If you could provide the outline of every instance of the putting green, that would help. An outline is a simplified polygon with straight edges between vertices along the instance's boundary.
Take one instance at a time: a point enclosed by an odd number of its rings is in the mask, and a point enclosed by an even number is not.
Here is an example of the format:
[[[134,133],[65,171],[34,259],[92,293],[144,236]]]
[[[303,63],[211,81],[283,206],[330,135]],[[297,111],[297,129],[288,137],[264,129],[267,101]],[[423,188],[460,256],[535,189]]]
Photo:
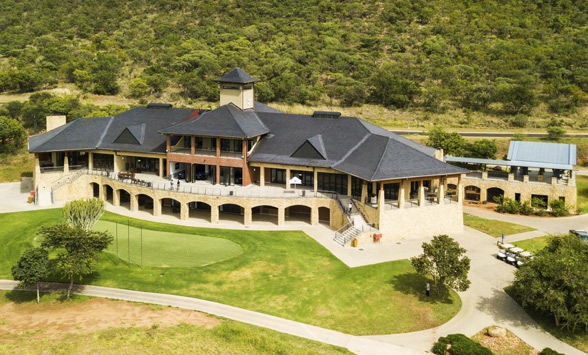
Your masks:
[[[235,257],[243,253],[242,247],[235,242],[225,239],[188,234],[156,231],[134,227],[101,220],[96,223],[94,230],[110,232],[114,238],[113,242],[106,251],[117,256],[121,259],[141,266],[141,254],[142,256],[142,265],[158,267],[197,267],[215,263]]]

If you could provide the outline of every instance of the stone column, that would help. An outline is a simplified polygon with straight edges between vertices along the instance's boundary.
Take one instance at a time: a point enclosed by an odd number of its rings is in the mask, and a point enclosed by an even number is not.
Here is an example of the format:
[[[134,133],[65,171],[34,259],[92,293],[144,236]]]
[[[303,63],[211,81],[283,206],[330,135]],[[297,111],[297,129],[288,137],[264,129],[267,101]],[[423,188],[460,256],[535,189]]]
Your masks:
[[[264,187],[265,185],[265,168],[266,167],[262,166],[260,168],[260,187]]]
[[[88,170],[91,171],[93,170],[93,154],[92,152],[88,152]]]
[[[252,208],[247,207],[245,208],[244,209],[244,225],[247,226],[251,225],[252,223]]]
[[[65,173],[69,173],[69,163],[68,154],[66,151],[64,155],[63,172]]]
[[[485,188],[480,188],[480,203],[484,203],[482,202],[487,201],[487,189]]]
[[[120,206],[120,190],[113,189],[113,205],[116,206]]]
[[[556,185],[557,183],[557,177],[553,177],[555,176],[551,177],[551,185]]]
[[[405,180],[402,180],[399,185],[398,205],[399,208],[405,208],[406,201],[406,197]]]
[[[283,226],[285,222],[285,208],[281,207],[279,207],[278,210],[278,226]]]
[[[574,186],[575,184],[575,172],[572,170],[570,170],[569,173],[569,175],[567,183],[568,186]]]
[[[462,176],[464,176],[460,174],[458,177],[457,190],[457,202],[459,203],[463,203],[463,180]]]
[[[161,179],[164,175],[164,171],[165,169],[163,161],[164,160],[163,158],[159,158],[159,167],[158,172],[159,170],[159,176]]]
[[[385,201],[385,196],[384,183],[380,183],[380,188],[378,194],[378,210],[382,211],[383,209],[384,211]]]
[[[314,192],[315,196],[317,196],[318,186],[318,173],[316,169],[314,169],[313,172],[313,176]]]
[[[425,202],[425,196],[423,180],[419,180],[418,195],[418,205],[420,206],[424,206]]]
[[[482,179],[484,180],[488,178],[488,172],[486,171],[482,171]]]
[[[195,138],[196,137],[192,136],[190,138],[190,153],[191,155],[195,155]]]
[[[138,211],[138,195],[134,194],[130,196],[130,211],[134,212]]]
[[[35,153],[34,156],[34,165],[33,184],[33,189],[36,189],[37,188],[41,173],[40,164],[39,155]]]
[[[99,186],[99,199],[104,201],[106,200],[105,187],[106,186],[100,185]]]
[[[286,188],[287,189],[289,190],[291,188],[290,183],[291,175],[291,171],[289,167],[287,167],[286,170]]]
[[[352,176],[350,175],[348,175],[347,184],[347,196],[351,196],[352,194]]]
[[[57,153],[55,152],[51,152],[52,163],[54,167],[57,165]]]
[[[523,177],[523,181],[524,183],[528,183],[529,181],[529,175],[524,175]]]
[[[444,188],[445,190],[445,178],[440,178],[439,181],[438,192],[437,199],[439,204],[444,204],[445,193]]]
[[[368,192],[367,189],[367,182],[365,181],[363,181],[362,186],[361,197],[361,201],[359,201],[363,204],[367,203],[366,202]]]
[[[211,217],[210,219],[211,223],[216,224],[220,223],[219,222],[219,206],[215,205],[211,205]]]
[[[513,174],[512,172],[508,174],[508,181],[510,182],[514,181],[514,172]]]
[[[311,210],[311,225],[318,225],[319,223],[319,208],[317,207],[312,207]]]
[[[158,217],[156,216],[161,216],[162,212],[161,204],[161,200],[157,199],[154,199],[153,202],[153,216]]]
[[[180,205],[181,206],[180,211],[180,220],[188,220],[189,214],[188,204],[183,202],[181,202]]]

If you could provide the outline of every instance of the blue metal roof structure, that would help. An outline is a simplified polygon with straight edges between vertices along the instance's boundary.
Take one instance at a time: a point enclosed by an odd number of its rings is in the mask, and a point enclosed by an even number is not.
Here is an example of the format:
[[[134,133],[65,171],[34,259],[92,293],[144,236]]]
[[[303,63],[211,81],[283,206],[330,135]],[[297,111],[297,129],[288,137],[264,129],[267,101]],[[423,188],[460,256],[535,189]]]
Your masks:
[[[474,158],[445,156],[444,160],[446,162],[455,162],[460,163],[481,164],[487,165],[506,166],[513,166],[518,167],[537,168],[553,169],[566,170],[573,170],[573,165],[565,164],[558,164],[538,162],[524,161],[499,160]]]
[[[510,144],[507,159],[511,161],[539,162],[542,163],[552,164],[575,165],[576,163],[576,144],[545,143],[543,142],[519,141],[511,141]]]

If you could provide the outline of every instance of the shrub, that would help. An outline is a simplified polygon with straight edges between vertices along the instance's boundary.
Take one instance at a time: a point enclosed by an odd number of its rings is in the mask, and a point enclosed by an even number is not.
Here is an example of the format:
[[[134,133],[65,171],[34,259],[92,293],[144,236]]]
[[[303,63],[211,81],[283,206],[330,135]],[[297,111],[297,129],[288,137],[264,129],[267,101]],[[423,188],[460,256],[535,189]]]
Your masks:
[[[502,203],[503,204],[500,204],[496,207],[496,211],[500,213],[505,213],[516,214],[520,213],[521,209],[521,205],[518,201],[508,198],[503,198]]]
[[[531,215],[535,213],[535,211],[532,205],[529,201],[525,201],[520,207],[520,213],[524,215]]]
[[[540,355],[565,355],[563,354],[558,352],[550,348],[544,348],[540,353]]]
[[[557,141],[564,137],[566,133],[566,131],[562,128],[558,126],[551,126],[547,128],[547,132],[548,134],[547,139],[553,141]]]
[[[520,114],[515,116],[514,116],[510,122],[510,126],[512,127],[516,127],[523,128],[527,126],[528,122],[528,116]]]
[[[570,215],[569,214],[569,208],[570,207],[566,206],[565,201],[561,200],[554,200],[549,203],[551,210],[550,214],[557,217]]]
[[[492,355],[492,351],[489,349],[472,340],[463,334],[451,334],[446,337],[440,337],[433,347],[432,352],[439,355],[445,355],[447,352],[454,355]],[[447,349],[448,345],[451,345],[450,349]]]

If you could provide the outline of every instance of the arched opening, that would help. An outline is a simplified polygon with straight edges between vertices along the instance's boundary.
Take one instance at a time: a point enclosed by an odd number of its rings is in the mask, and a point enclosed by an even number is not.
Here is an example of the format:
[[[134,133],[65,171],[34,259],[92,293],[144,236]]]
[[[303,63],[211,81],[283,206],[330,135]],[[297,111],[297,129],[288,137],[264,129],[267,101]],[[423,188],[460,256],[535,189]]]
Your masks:
[[[108,185],[104,185],[104,189],[105,194],[104,194],[106,201],[112,204],[113,203],[113,199],[114,191],[112,187]]]
[[[278,225],[278,208],[271,206],[261,205],[263,206],[257,206],[252,209],[252,223],[268,223]]]
[[[153,213],[154,206],[154,202],[153,198],[147,195],[143,194],[139,194],[137,197],[138,201],[138,207],[139,211],[146,211],[152,213]]]
[[[92,189],[92,196],[95,198],[99,198],[100,196],[100,185],[97,183],[90,183],[90,185]]]
[[[330,225],[330,208],[326,207],[319,207],[318,211],[319,223],[324,223]]]
[[[469,185],[471,186],[465,186],[464,192],[465,196],[465,200],[468,201],[480,202],[480,197],[481,191],[479,187]]]
[[[161,200],[161,211],[162,215],[168,215],[176,217],[179,219],[180,218],[181,208],[181,203],[178,201],[174,199],[168,198],[164,198],[162,199]]]
[[[188,203],[189,213],[189,218],[194,219],[201,221],[211,223],[211,207],[209,204],[202,202],[197,201]]]
[[[487,191],[487,202],[493,203],[497,203],[496,199],[500,198],[501,200],[504,195],[504,190],[495,187],[493,188],[488,188]]]
[[[457,185],[455,184],[447,184],[447,187],[446,196],[451,197],[457,196]]]
[[[219,222],[235,222],[240,224],[244,224],[244,211],[242,207],[238,205],[232,204],[225,204],[219,206]]]
[[[302,222],[311,223],[311,208],[307,206],[295,205],[296,206],[291,206],[285,209],[285,222]]]
[[[117,191],[119,192],[120,204],[121,207],[124,207],[130,210],[131,199],[131,195],[126,190],[120,189]]]

